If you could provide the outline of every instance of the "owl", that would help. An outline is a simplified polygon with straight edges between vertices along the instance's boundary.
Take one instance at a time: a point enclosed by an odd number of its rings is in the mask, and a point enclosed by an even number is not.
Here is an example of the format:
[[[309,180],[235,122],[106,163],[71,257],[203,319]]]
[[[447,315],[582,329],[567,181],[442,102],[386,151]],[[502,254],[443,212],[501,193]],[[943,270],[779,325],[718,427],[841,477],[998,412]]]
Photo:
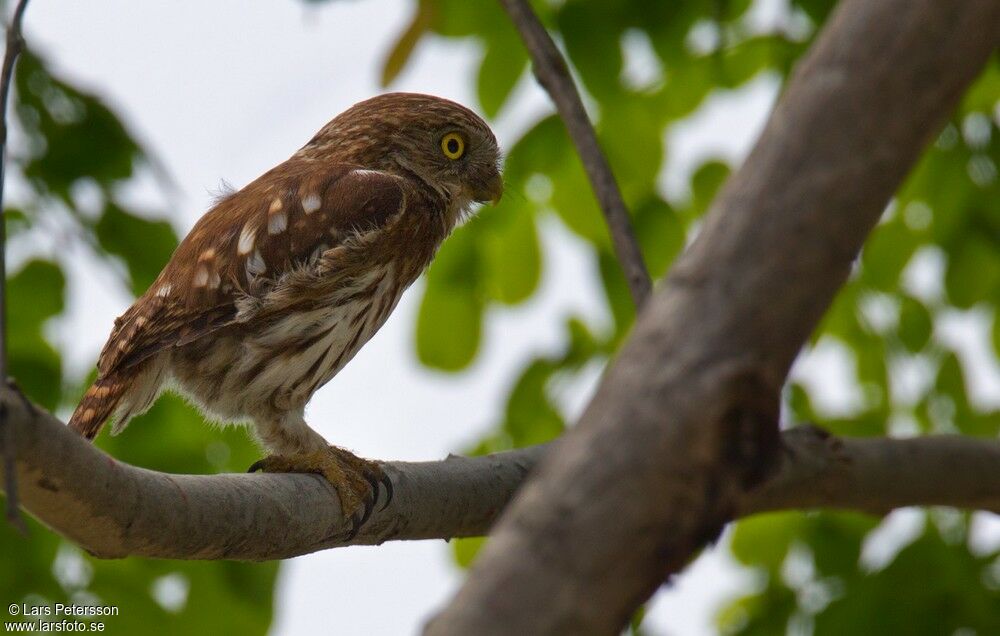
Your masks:
[[[178,391],[216,422],[247,424],[269,454],[250,470],[319,473],[333,485],[354,531],[369,517],[381,483],[390,499],[392,484],[378,464],[331,445],[305,422],[304,409],[313,394],[339,372],[384,323],[405,291],[428,266],[442,241],[480,203],[499,201],[503,189],[497,140],[485,122],[471,110],[449,100],[422,94],[390,93],[360,102],[333,119],[295,154],[238,191],[223,197],[194,225],[150,288],[118,319],[97,363],[98,375],[70,419],[69,427],[92,440],[107,420],[113,419],[113,435],[150,407],[165,387]]]

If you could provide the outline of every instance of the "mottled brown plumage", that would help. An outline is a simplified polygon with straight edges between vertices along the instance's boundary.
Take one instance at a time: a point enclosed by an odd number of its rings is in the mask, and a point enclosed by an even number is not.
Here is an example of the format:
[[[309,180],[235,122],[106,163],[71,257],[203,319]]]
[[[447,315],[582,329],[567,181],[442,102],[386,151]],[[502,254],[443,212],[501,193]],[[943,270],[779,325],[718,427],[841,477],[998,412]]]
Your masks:
[[[145,411],[168,384],[187,396],[216,421],[250,423],[262,444],[276,455],[263,461],[264,469],[321,472],[336,485],[346,512],[360,521],[370,507],[374,480],[384,478],[377,466],[328,445],[303,419],[304,408],[314,391],[332,378],[382,325],[405,290],[428,265],[438,247],[474,202],[497,201],[502,189],[496,140],[486,124],[470,110],[447,100],[424,95],[396,93],[360,102],[334,119],[292,157],[218,203],[198,221],[149,290],[118,319],[98,362],[99,376],[71,417],[70,427],[93,439],[108,418],[115,418],[114,432],[121,431],[131,418]]]

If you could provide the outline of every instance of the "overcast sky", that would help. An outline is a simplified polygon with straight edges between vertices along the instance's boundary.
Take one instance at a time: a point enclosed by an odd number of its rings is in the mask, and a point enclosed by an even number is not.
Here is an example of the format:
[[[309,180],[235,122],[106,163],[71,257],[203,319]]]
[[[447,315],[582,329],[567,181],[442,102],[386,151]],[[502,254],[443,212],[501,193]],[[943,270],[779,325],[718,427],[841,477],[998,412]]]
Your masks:
[[[379,67],[391,40],[409,20],[410,0],[337,1],[311,8],[293,0],[210,0],[67,2],[33,1],[26,22],[27,37],[61,71],[105,97],[160,160],[179,189],[168,218],[184,233],[207,208],[222,179],[240,187],[292,153],[337,112],[378,92]],[[419,291],[411,289],[384,328],[337,378],[318,393],[307,411],[307,420],[329,440],[369,457],[417,460],[439,459],[477,440],[493,424],[513,377],[529,355],[554,350],[560,343],[564,317],[578,313],[599,326],[608,320],[587,249],[554,220],[544,223],[545,271],[541,292],[524,306],[493,312],[487,319],[483,349],[469,373],[441,375],[418,366],[411,338]],[[446,600],[461,579],[444,541],[426,541],[332,550],[290,560],[281,571],[274,633],[282,636],[325,632],[383,634],[413,634],[433,610]],[[667,133],[670,157],[662,181],[670,196],[681,196],[691,169],[710,156],[722,156],[736,162],[749,148],[777,93],[777,81],[763,76],[742,89],[711,98],[696,115]],[[646,624],[652,633],[707,634],[719,602],[747,581],[722,551],[711,551],[654,602]],[[54,333],[72,368],[81,371],[94,360],[114,319],[131,301],[114,276],[81,255],[67,256],[78,260],[68,320]],[[439,41],[424,42],[393,89],[433,93],[476,107],[471,80],[480,53],[475,44]],[[550,108],[541,91],[526,79],[516,91],[516,104],[503,113],[496,130],[502,143],[509,142]],[[828,377],[834,401],[850,399],[849,378],[836,351],[802,373]],[[594,371],[568,393],[568,409],[578,412],[598,375]],[[128,194],[138,202],[163,203],[149,180]],[[643,72],[641,50],[632,61]]]

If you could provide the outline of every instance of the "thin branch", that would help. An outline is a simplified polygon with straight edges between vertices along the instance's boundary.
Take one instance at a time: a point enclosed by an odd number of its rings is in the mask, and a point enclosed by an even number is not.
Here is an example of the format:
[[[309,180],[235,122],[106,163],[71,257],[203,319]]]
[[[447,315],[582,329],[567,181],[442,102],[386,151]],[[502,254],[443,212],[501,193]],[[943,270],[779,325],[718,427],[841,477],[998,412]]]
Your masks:
[[[533,62],[533,73],[555,104],[581,159],[608,226],[616,256],[622,268],[636,309],[641,309],[651,291],[651,280],[633,230],[629,214],[613,174],[600,145],[564,58],[526,0],[499,0],[520,34]]]
[[[5,240],[6,242],[6,213],[4,207],[4,199],[6,156],[8,131],[6,114],[10,88],[17,59],[23,50],[22,21],[29,0],[19,0],[10,23],[6,30],[6,43],[4,59],[0,73],[0,382],[6,383],[8,375],[7,342]],[[4,466],[4,480],[6,493],[6,518],[13,526],[26,533],[27,529],[19,514],[16,474],[13,464],[14,451],[16,442],[13,427],[7,424],[5,411],[0,408],[0,441]]]
[[[897,508],[909,506],[942,506],[1000,512],[1000,440],[957,435],[933,435],[905,439],[836,437],[814,426],[799,426],[782,433],[783,456],[781,468],[775,475],[740,498],[735,509],[736,517],[781,510],[844,509],[883,515]]]
[[[12,389],[0,392],[0,405],[8,409],[19,436],[17,467],[22,483],[22,506],[47,526],[99,557],[141,556],[162,558],[258,560],[284,558],[350,544],[379,544],[388,540],[439,539],[484,535],[550,446],[540,446],[475,458],[450,457],[444,461],[413,463],[397,462],[388,464],[396,495],[385,511],[376,511],[353,540],[345,542],[349,528],[340,515],[335,492],[317,476],[283,474],[168,475],[120,463],[84,441],[52,416],[41,412],[35,417]],[[1000,441],[945,435],[911,439],[838,439],[811,427],[799,427],[783,433],[783,465],[773,479],[739,498],[736,517],[778,509],[845,508],[881,514],[899,506],[944,505],[1000,512]]]
[[[666,577],[684,568],[694,553],[719,534],[747,491],[780,465],[781,449],[778,426],[780,391],[791,363],[846,279],[864,241],[899,184],[994,51],[1000,38],[1000,4],[995,0],[841,0],[791,78],[752,153],[724,187],[694,240],[650,299],[582,417],[538,467],[494,529],[457,595],[428,627],[429,634],[617,633]]]

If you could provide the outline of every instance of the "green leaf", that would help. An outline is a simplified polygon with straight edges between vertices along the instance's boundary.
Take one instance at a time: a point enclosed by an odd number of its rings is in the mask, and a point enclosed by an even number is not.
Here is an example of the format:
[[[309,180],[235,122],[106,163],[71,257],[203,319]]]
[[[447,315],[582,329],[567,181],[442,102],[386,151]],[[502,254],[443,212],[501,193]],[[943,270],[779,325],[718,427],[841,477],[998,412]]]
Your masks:
[[[552,207],[567,227],[579,236],[596,245],[605,248],[610,247],[610,240],[606,223],[594,195],[590,182],[587,178],[578,158],[574,157],[556,166],[549,171],[554,185],[552,200]]]
[[[995,291],[1000,283],[1000,255],[997,250],[998,244],[978,234],[971,234],[949,254],[950,258],[945,276],[945,285],[950,301],[959,308],[969,308],[978,302],[987,300],[995,297]]]
[[[692,190],[692,217],[701,217],[710,207],[721,187],[730,174],[731,170],[727,164],[718,160],[704,162],[693,175],[691,184]]]
[[[908,296],[904,296],[901,305],[899,327],[898,331],[900,339],[908,350],[915,353],[921,351],[926,345],[930,338],[933,327],[933,323],[930,313],[922,303]]]
[[[430,6],[431,28],[435,33],[447,37],[459,37],[474,36],[487,39],[493,36],[499,31],[512,28],[509,18],[498,3],[472,2],[465,0],[421,0]],[[540,6],[536,3],[535,9],[544,24],[548,21],[549,12],[545,6]]]
[[[27,50],[19,61],[16,83],[18,100],[17,111],[21,124],[32,139],[34,152],[23,168],[24,174],[38,186],[59,196],[71,205],[70,188],[78,179],[90,178],[105,188],[132,175],[133,165],[142,155],[138,146],[117,117],[98,97],[75,88],[50,74],[40,58]]]
[[[785,633],[791,616],[797,611],[796,592],[777,582],[767,586],[763,592],[747,595],[735,600],[720,610],[716,619],[721,633],[729,635],[738,634],[745,636],[771,636]]]
[[[0,587],[5,593],[7,602],[21,602],[27,594],[31,593],[54,599],[63,593],[62,588],[52,572],[52,564],[61,541],[59,537],[29,515],[21,514],[29,529],[28,537],[22,536],[9,522],[0,523],[0,545],[4,546],[4,558],[0,560]],[[7,502],[0,496],[0,501]]]
[[[874,230],[865,245],[862,254],[863,269],[862,274],[865,283],[875,289],[893,291],[898,289],[900,275],[918,245],[918,241],[911,230],[898,218],[879,226]]]
[[[169,223],[162,221],[151,221],[128,212],[114,204],[109,203],[95,228],[96,235],[101,246],[109,253],[122,257],[128,268],[131,280],[133,293],[137,296],[142,294],[152,284],[178,244],[177,237]]]
[[[619,3],[568,2],[563,6],[557,17],[557,23],[571,61],[579,71],[582,80],[588,90],[600,99],[610,98],[620,90],[619,79],[623,61],[620,40],[625,27]]]
[[[430,367],[448,371],[459,371],[471,363],[477,350],[480,337],[480,326],[483,307],[471,290],[464,288],[452,288],[428,285],[418,314],[416,330],[417,338],[417,353],[421,362]]]
[[[8,323],[12,339],[28,332],[40,333],[41,323],[62,312],[64,306],[65,278],[59,266],[53,262],[40,260],[32,260],[25,264],[8,282],[7,293],[10,301]]]
[[[487,539],[486,537],[473,537],[469,538],[460,538],[454,539],[450,542],[455,559],[458,565],[463,568],[469,568],[480,551],[485,544]]]
[[[491,297],[505,304],[514,304],[524,301],[536,290],[541,274],[541,250],[534,220],[529,207],[522,202],[514,199],[512,203],[502,203],[485,214],[482,220],[491,222],[476,223],[483,267],[483,276],[486,287]]]
[[[958,357],[953,353],[949,352],[943,359],[940,364],[934,386],[935,391],[941,396],[945,397],[955,408],[954,417],[956,425],[961,425],[962,416],[968,413],[967,394],[963,371]]]
[[[527,178],[536,173],[548,174],[553,167],[566,161],[569,151],[569,140],[564,125],[558,116],[551,115],[540,120],[525,133],[510,149],[505,163],[504,174],[505,180],[519,184],[523,188],[523,183]]]
[[[527,366],[511,391],[508,400],[504,429],[508,434],[515,447],[521,447],[548,442],[560,435],[565,427],[562,416],[551,402],[547,393],[547,385],[553,374],[561,366],[549,360],[537,359]]]
[[[599,269],[605,293],[615,320],[616,339],[622,339],[635,319],[635,309],[628,286],[617,260],[614,256],[603,251],[599,255]]]
[[[487,41],[486,50],[477,74],[477,94],[480,105],[488,118],[495,118],[507,100],[528,65],[528,59],[516,35],[511,30],[508,36]]]
[[[787,404],[795,422],[816,422],[820,419],[817,415],[812,405],[812,401],[810,395],[804,386],[796,382],[791,382],[786,389],[787,393]]]
[[[686,235],[683,223],[677,214],[669,204],[658,197],[654,197],[637,206],[634,211],[635,218],[634,226],[643,256],[652,277],[659,278],[666,271],[667,267],[683,249]]]
[[[9,373],[17,382],[20,388],[35,402],[51,412],[59,406],[62,393],[62,377],[61,361],[58,353],[49,343],[37,339],[11,341],[9,352]]]
[[[635,98],[627,100],[617,100],[607,103],[603,111],[598,129],[601,142],[624,197],[628,200],[647,198],[651,193],[651,184],[655,183],[663,157],[662,134],[662,121],[657,112],[648,105],[648,100]]]
[[[478,348],[483,308],[477,288],[478,274],[480,267],[473,232],[457,232],[440,250],[428,273],[427,284],[417,318],[416,339],[418,359],[425,365],[447,371],[458,371],[471,363]]]
[[[1000,101],[1000,60],[994,55],[979,77],[966,92],[963,98],[960,111],[964,114],[975,112],[988,113],[994,109]]]
[[[858,567],[864,538],[878,525],[879,520],[872,516],[854,512],[840,511],[828,511],[810,517],[806,536],[817,568],[823,575],[836,575],[843,576],[856,571]]]
[[[845,592],[835,597],[829,605],[814,617],[816,636],[852,633],[893,634],[953,634],[965,630],[980,634],[1000,633],[1000,588],[983,584],[992,557],[976,557],[969,553],[964,543],[954,546],[946,544],[932,524],[928,524],[923,536],[902,550],[888,567],[876,572],[853,576]]]
[[[62,312],[64,305],[65,279],[59,266],[49,261],[34,260],[29,262],[8,281],[7,293],[8,305],[8,332],[9,372],[31,398],[47,409],[52,410],[58,406],[62,390],[61,362],[58,354],[43,336],[43,327],[48,320]]]
[[[392,83],[403,69],[408,61],[416,45],[429,28],[433,20],[432,15],[432,6],[430,2],[420,1],[412,20],[399,37],[384,61],[380,79],[381,86],[385,87]]]
[[[995,310],[993,320],[991,333],[994,352],[994,354],[1000,356],[1000,311]]]
[[[774,572],[779,570],[792,544],[803,528],[803,517],[801,512],[778,512],[758,515],[742,520],[735,525],[730,546],[733,555],[744,565],[764,567]]]
[[[3,211],[6,233],[6,235],[9,239],[26,230],[31,226],[31,221],[27,215],[23,210],[16,208],[7,208]]]
[[[834,0],[794,0],[794,4],[805,11],[815,24],[822,24],[826,19],[837,2]]]

